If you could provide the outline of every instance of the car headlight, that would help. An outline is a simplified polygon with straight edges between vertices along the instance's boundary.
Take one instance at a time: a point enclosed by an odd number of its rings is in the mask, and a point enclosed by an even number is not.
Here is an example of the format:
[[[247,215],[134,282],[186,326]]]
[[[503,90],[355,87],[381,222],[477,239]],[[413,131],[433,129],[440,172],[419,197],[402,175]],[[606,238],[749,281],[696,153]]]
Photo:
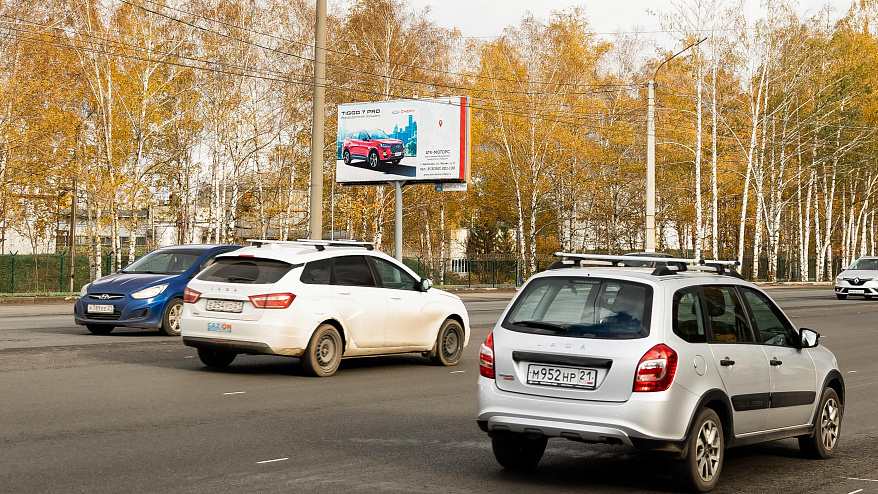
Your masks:
[[[843,281],[842,280],[844,279],[840,276],[836,277],[836,283]]]
[[[157,296],[165,291],[169,284],[161,284],[142,289],[138,291],[131,294],[131,297],[135,299],[144,299],[151,298]]]
[[[90,283],[86,283],[88,284],[83,285],[80,292],[80,297],[85,297],[87,294],[87,290],[90,285]]]

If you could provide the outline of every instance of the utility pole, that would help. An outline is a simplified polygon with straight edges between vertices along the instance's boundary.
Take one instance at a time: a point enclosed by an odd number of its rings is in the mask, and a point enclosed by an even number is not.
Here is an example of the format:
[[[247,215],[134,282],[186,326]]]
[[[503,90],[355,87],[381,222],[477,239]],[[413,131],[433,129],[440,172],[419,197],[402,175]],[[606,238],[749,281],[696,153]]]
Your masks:
[[[69,252],[68,267],[69,279],[68,292],[74,292],[75,290],[74,284],[75,272],[75,240],[77,209],[77,190],[76,181],[74,178],[72,186],[69,225],[69,239],[68,237]]]
[[[646,189],[646,220],[645,243],[645,251],[650,253],[655,252],[655,84],[655,80],[649,80],[648,85],[647,139],[647,166]]]
[[[310,203],[309,238],[313,240],[322,240],[323,168],[325,85],[326,29],[326,0],[316,0],[315,45],[313,89],[312,122]]]
[[[655,252],[655,169],[655,89],[657,85],[655,79],[658,72],[665,64],[680,54],[709,38],[705,37],[689,45],[665,60],[657,67],[652,78],[648,83],[647,131],[647,156],[646,201],[645,252]]]

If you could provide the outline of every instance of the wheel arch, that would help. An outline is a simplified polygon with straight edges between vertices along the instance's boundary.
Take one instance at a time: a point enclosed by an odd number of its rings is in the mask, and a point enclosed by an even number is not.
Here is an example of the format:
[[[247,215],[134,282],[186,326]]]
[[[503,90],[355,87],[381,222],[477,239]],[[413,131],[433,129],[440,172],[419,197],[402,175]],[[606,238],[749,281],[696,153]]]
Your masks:
[[[727,447],[733,443],[734,437],[734,421],[732,413],[732,409],[730,401],[726,393],[719,389],[711,389],[702,395],[697,405],[694,409],[687,428],[686,437],[689,437],[695,425],[695,421],[700,411],[706,408],[710,408],[716,413],[720,420],[723,431],[724,440]]]
[[[336,328],[339,333],[341,337],[342,343],[342,353],[343,357],[348,345],[348,336],[342,324],[336,319],[331,318],[323,321],[319,323],[317,327],[321,325],[326,324],[330,325]]]
[[[824,389],[829,388],[833,389],[837,393],[843,407],[845,403],[845,387],[842,375],[838,370],[832,369],[827,375],[824,380],[823,385],[820,390],[821,396]]]

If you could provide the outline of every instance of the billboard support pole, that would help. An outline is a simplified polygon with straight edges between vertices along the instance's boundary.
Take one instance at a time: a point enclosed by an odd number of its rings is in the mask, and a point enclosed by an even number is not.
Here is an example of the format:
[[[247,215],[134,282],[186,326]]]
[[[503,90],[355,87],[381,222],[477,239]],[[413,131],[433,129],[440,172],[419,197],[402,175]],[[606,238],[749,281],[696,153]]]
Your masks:
[[[323,138],[324,128],[325,85],[326,27],[326,0],[316,0],[315,45],[312,116],[311,151],[309,238],[315,240],[323,240],[322,226],[323,188],[324,142]]]
[[[402,248],[403,249],[402,235],[403,225],[403,215],[402,211],[403,207],[402,190],[402,186],[406,183],[402,181],[395,181],[390,183],[394,186],[395,194],[395,243],[394,256],[398,261],[402,262],[403,258]]]

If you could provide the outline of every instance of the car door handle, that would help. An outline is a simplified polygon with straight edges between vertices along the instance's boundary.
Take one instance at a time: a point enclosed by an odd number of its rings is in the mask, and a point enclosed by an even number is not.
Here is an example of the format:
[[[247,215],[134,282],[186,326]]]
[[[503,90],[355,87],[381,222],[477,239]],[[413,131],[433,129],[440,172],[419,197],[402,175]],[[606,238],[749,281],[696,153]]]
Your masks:
[[[337,292],[341,295],[351,295],[351,292]]]
[[[730,359],[727,357],[725,358],[720,360],[720,365],[723,366],[731,366],[735,365],[735,361]]]
[[[770,365],[775,366],[783,365],[782,364],[783,362],[775,357],[770,360]]]
[[[391,296],[390,298],[394,300],[402,300],[402,297],[400,296]]]

